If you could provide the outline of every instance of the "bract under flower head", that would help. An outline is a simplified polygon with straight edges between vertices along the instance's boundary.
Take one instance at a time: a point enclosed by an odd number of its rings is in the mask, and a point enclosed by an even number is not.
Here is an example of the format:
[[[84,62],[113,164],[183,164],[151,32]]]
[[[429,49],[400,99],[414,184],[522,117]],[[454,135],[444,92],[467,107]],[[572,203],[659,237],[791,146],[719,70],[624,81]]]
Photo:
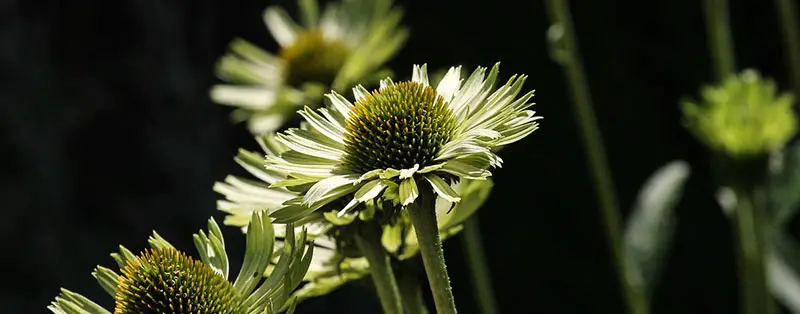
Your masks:
[[[278,313],[294,304],[285,292],[294,290],[300,283],[311,262],[313,247],[305,245],[307,241],[304,231],[296,236],[292,227],[284,234],[276,269],[267,280],[252,274],[263,274],[273,260],[274,234],[271,223],[260,211],[252,214],[248,227],[247,248],[241,270],[233,282],[229,281],[228,259],[221,231],[213,219],[209,219],[208,232],[201,231],[193,236],[200,260],[194,260],[178,250],[155,232],[148,241],[151,249],[138,257],[121,245],[119,253],[112,254],[123,274],[119,275],[109,268],[98,266],[92,274],[104,290],[116,300],[115,313],[229,313],[262,314]],[[63,288],[61,293],[47,308],[57,314],[111,313],[86,297]]]
[[[361,85],[354,87],[355,105],[336,92],[329,93],[330,108],[306,109],[299,111],[309,126],[304,129],[290,129],[277,135],[277,140],[289,149],[276,156],[266,156],[266,168],[271,171],[281,171],[288,176],[272,185],[287,187],[311,185],[300,200],[292,202],[293,206],[279,209],[272,214],[287,222],[299,220],[342,197],[350,197],[350,202],[336,215],[343,216],[352,215],[358,205],[376,200],[389,201],[404,207],[414,202],[419,194],[419,183],[431,189],[439,196],[451,202],[459,202],[460,196],[450,185],[460,179],[484,180],[491,175],[489,168],[501,166],[502,160],[493,152],[499,147],[520,140],[538,128],[539,116],[529,109],[533,91],[518,97],[526,77],[513,75],[506,84],[495,90],[494,85],[499,68],[496,64],[486,76],[486,68],[479,68],[463,82],[460,67],[452,67],[435,88],[429,83],[426,66],[415,66],[411,82],[396,83],[389,79],[383,80],[379,89],[370,93]]]
[[[686,126],[700,140],[710,147],[736,159],[764,156],[783,147],[797,131],[797,119],[793,111],[793,95],[786,93],[778,95],[774,81],[762,79],[756,71],[747,70],[739,75],[731,77],[718,86],[706,87],[702,89],[703,105],[688,100],[683,105]]]
[[[252,132],[258,134],[278,129],[301,105],[320,105],[323,93],[330,89],[342,91],[356,84],[374,81],[377,75],[388,72],[383,67],[384,63],[394,56],[407,39],[407,31],[398,25],[403,14],[397,9],[392,9],[392,0],[342,0],[328,5],[321,14],[316,0],[298,0],[301,21],[299,25],[280,7],[272,6],[265,11],[264,20],[273,37],[281,47],[276,56],[240,39],[234,40],[230,46],[230,52],[219,61],[218,76],[228,83],[215,86],[211,91],[211,97],[216,103],[238,107],[234,114],[236,121],[247,121]]]

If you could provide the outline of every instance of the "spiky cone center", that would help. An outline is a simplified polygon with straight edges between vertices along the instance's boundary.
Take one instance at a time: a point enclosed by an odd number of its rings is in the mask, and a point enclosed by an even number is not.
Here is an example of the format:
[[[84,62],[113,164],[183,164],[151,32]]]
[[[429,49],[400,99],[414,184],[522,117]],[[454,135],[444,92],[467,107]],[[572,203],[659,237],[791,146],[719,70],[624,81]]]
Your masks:
[[[344,164],[350,169],[357,172],[365,172],[376,169],[408,169],[417,164],[422,167],[432,164],[442,146],[450,140],[455,128],[455,120],[447,102],[431,87],[417,82],[400,82],[377,90],[357,100],[354,105],[345,125],[345,153]]]
[[[350,53],[349,47],[342,41],[326,39],[321,32],[314,30],[298,32],[295,42],[292,45],[282,48],[279,54],[286,65],[285,77],[289,85],[297,87],[307,82],[318,82],[328,85],[332,84]]]
[[[147,250],[122,268],[115,299],[116,299],[115,314],[153,314],[176,313],[209,314],[231,314],[236,312],[239,304],[239,300],[231,284],[209,266],[186,255],[172,248]]]

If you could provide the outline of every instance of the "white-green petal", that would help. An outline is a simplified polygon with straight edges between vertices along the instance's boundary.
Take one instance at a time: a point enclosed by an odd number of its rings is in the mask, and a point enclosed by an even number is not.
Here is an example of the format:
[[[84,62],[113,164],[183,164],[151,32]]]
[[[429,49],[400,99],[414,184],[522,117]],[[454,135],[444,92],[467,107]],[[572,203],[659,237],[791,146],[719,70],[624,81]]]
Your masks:
[[[264,14],[264,21],[271,34],[282,47],[290,46],[295,40],[297,35],[298,27],[289,15],[281,8],[277,6],[268,7]]]
[[[362,203],[373,199],[377,197],[388,185],[386,180],[376,179],[365,184],[354,194],[354,198]]]
[[[264,86],[252,86],[230,85],[221,84],[212,87],[210,94],[211,99],[216,103],[226,105],[240,107],[253,110],[266,110],[274,104],[277,98],[277,92]]]
[[[430,85],[428,77],[427,68],[427,64],[423,64],[422,66],[416,65],[413,66],[412,81],[418,83],[424,84],[424,85],[428,86]]]
[[[419,168],[419,164],[415,164],[412,168],[404,169],[400,170],[399,177],[401,180],[412,177],[418,170]]]
[[[331,140],[339,143],[344,144],[344,128],[338,128],[337,125],[333,124],[321,116],[314,110],[310,109],[309,107],[305,107],[305,109],[298,112],[313,128]]]
[[[362,85],[357,85],[352,89],[354,96],[354,100],[355,98],[356,102],[363,98],[364,97],[369,94],[369,90],[368,92]]]
[[[408,177],[410,178],[404,180],[400,183],[399,190],[399,195],[400,201],[403,206],[407,206],[415,201],[419,194],[419,192],[415,181],[413,177]]]
[[[459,195],[450,185],[437,175],[433,174],[428,174],[424,176],[431,185],[436,194],[450,202],[459,202],[461,199]]]
[[[369,171],[360,176],[357,183],[375,178],[384,173],[384,169],[375,169],[370,171]]]
[[[333,108],[337,111],[344,117],[348,117],[353,106],[351,102],[341,95],[333,91],[325,96],[330,102]]]
[[[331,195],[348,194],[342,190],[348,190],[352,191],[356,188],[353,184],[357,182],[360,176],[356,175],[335,175],[322,180],[313,185],[306,193],[304,197],[303,203],[308,206],[313,207],[321,200],[333,196]]]
[[[437,93],[443,97],[446,102],[450,102],[453,98],[453,96],[457,93],[461,83],[460,77],[461,71],[461,65],[456,67],[451,67],[439,83],[436,89]]]
[[[466,160],[457,159],[453,160],[449,160],[445,162],[443,167],[438,170],[455,175],[462,178],[479,180],[491,176],[491,172],[485,169],[487,167],[479,167],[473,164]]]
[[[383,171],[379,176],[382,179],[389,179],[394,177],[399,176],[401,171],[392,168],[388,168],[384,170]]]
[[[417,172],[417,173],[422,174],[429,173],[437,170],[441,168],[444,164],[442,163],[437,163],[439,164],[435,164],[427,166],[418,171]]]

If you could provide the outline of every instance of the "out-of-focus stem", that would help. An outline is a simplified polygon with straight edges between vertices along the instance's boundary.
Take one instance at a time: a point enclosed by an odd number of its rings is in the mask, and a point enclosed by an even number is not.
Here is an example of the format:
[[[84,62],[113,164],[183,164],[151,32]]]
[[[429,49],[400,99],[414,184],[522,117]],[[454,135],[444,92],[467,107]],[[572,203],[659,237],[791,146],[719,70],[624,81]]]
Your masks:
[[[793,91],[795,95],[800,95],[800,25],[798,22],[797,5],[795,0],[775,0],[775,4],[778,11],[781,28],[784,39],[785,57],[790,69],[790,75]]]
[[[629,314],[645,314],[649,312],[647,301],[643,293],[634,289],[625,278],[626,268],[622,248],[622,220],[615,194],[614,187],[600,131],[596,121],[587,80],[583,68],[567,0],[546,0],[547,8],[552,25],[548,33],[552,57],[557,62],[563,66],[568,85],[571,91],[571,97],[584,146],[587,152],[588,163],[594,181],[596,196],[599,201],[613,261],[624,296],[627,309]]]
[[[708,46],[714,67],[715,76],[718,81],[721,81],[736,71],[733,45],[731,35],[728,19],[728,5],[727,0],[704,0],[704,8],[708,41]]]
[[[473,289],[476,296],[478,305],[482,314],[497,314],[497,306],[492,286],[492,280],[487,266],[478,217],[476,213],[466,221],[464,225],[464,230],[462,231],[464,248],[472,279]]]

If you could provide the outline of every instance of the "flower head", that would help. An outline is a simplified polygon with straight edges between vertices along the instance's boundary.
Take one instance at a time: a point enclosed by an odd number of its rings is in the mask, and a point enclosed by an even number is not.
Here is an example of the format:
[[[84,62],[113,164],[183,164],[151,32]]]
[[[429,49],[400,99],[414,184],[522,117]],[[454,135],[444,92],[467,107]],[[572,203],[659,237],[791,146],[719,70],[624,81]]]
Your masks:
[[[494,85],[498,72],[498,64],[486,75],[486,68],[479,68],[463,83],[459,67],[452,67],[435,88],[429,83],[426,66],[414,66],[412,81],[395,83],[391,79],[381,80],[380,89],[370,92],[360,85],[353,88],[354,104],[335,92],[326,95],[331,104],[330,108],[304,109],[299,112],[308,124],[303,127],[291,129],[277,135],[277,141],[289,149],[276,155],[266,155],[266,169],[285,173],[287,177],[270,185],[304,191],[303,196],[284,201],[286,206],[275,211],[272,216],[285,223],[300,220],[336,201],[345,198],[348,202],[336,215],[340,217],[355,217],[361,204],[389,202],[402,207],[413,204],[420,192],[420,184],[450,202],[458,202],[462,197],[450,185],[460,179],[483,180],[492,175],[488,168],[500,167],[503,160],[493,152],[498,148],[521,139],[537,129],[539,117],[529,109],[533,91],[517,97],[527,76],[512,76],[505,85],[495,90]]]
[[[797,131],[797,120],[793,110],[793,95],[786,93],[778,95],[774,81],[762,79],[756,71],[747,70],[739,75],[725,80],[720,86],[706,87],[702,90],[703,106],[689,100],[683,104],[686,125],[695,136],[711,148],[722,152],[733,158],[746,158],[762,156],[782,148]]]
[[[220,60],[218,70],[220,78],[230,83],[216,86],[211,90],[211,97],[217,103],[239,107],[233,116],[238,120],[247,120],[252,133],[260,133],[276,130],[284,121],[292,116],[301,105],[321,103],[323,92],[330,89],[342,91],[358,82],[368,82],[388,71],[381,67],[398,51],[407,38],[407,30],[397,27],[402,16],[400,11],[392,8],[391,0],[343,0],[339,3],[329,4],[321,14],[316,0],[299,0],[301,23],[297,24],[282,8],[276,6],[270,7],[265,11],[264,18],[267,27],[281,48],[276,54],[269,53],[241,39],[235,40],[230,46],[230,53]]]
[[[312,247],[306,247],[305,233],[295,236],[293,227],[284,237],[286,241],[282,242],[276,269],[266,281],[261,276],[267,269],[273,257],[274,234],[271,223],[258,211],[251,216],[247,238],[247,248],[243,265],[234,282],[229,281],[228,259],[221,231],[214,220],[210,218],[208,233],[201,231],[193,236],[201,259],[196,260],[175,248],[171,244],[154,232],[149,241],[151,248],[137,256],[121,245],[119,253],[112,254],[121,270],[121,275],[106,267],[98,266],[92,274],[104,290],[115,299],[115,314],[141,313],[191,313],[204,314],[247,313],[252,314],[277,313],[294,304],[285,292],[294,290],[299,284],[312,259]],[[82,295],[63,289],[61,293],[48,307],[53,313],[62,314],[97,313],[111,313]]]
[[[339,224],[348,224],[358,217],[340,217],[335,214],[347,204],[341,204],[338,208],[329,204],[329,211],[307,216],[303,225],[308,233],[308,238],[314,240],[314,255],[304,279],[306,283],[292,295],[301,300],[326,294],[346,283],[369,275],[370,271],[368,262],[365,257],[346,253],[330,232]],[[262,154],[241,149],[235,160],[257,180],[230,175],[225,178],[224,182],[217,182],[213,189],[226,197],[218,202],[218,208],[227,213],[224,224],[239,227],[245,231],[254,211],[263,211],[270,213],[288,206],[281,203],[302,196],[302,192],[292,191],[284,187],[268,187],[273,183],[283,180],[288,174],[280,171],[268,170],[263,167],[265,160]],[[488,196],[493,185],[491,180],[470,180],[466,179],[452,186],[463,199],[455,205],[442,197],[437,200],[436,209],[441,239],[446,239],[458,233],[463,227],[462,223],[480,207]],[[400,261],[411,258],[418,253],[419,247],[413,227],[406,214],[401,214],[394,223],[384,226],[382,238],[382,242],[387,251]],[[276,156],[290,149],[275,140],[274,132],[256,138],[267,156]],[[277,240],[276,249],[280,249],[288,225],[274,224]]]

